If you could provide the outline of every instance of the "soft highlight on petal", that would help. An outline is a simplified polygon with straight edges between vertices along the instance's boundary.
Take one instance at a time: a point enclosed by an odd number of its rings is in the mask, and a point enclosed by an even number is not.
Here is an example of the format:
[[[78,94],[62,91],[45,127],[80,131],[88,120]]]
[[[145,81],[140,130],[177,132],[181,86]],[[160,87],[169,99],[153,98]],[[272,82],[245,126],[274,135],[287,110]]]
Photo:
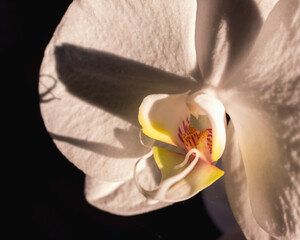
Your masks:
[[[247,182],[247,178],[241,154],[240,152],[238,139],[235,133],[234,128],[231,120],[228,125],[227,136],[227,144],[224,153],[222,157],[222,164],[223,168],[226,173],[224,180],[228,199],[233,213],[236,220],[240,226],[247,239],[262,239],[269,240],[273,239],[270,235],[261,228],[256,221],[255,217],[253,215],[252,209],[249,197]]]
[[[180,138],[179,131],[183,132],[188,128],[190,120],[190,113],[188,108],[186,104],[187,93],[182,94],[176,94],[172,95],[164,94],[160,94],[150,95],[145,98],[140,106],[139,111],[138,118],[143,130],[144,134],[154,139],[174,145],[176,145],[184,149],[185,145]]]

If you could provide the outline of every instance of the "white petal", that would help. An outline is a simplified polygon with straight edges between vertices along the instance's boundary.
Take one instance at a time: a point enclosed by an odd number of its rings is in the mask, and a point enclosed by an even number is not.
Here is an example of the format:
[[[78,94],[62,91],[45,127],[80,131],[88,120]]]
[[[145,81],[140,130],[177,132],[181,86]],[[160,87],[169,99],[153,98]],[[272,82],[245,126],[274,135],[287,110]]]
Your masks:
[[[114,214],[121,215],[132,215],[144,213],[170,205],[170,203],[154,202],[149,202],[138,190],[133,179],[125,181],[119,182],[108,182],[102,181],[98,179],[86,176],[85,189],[85,193],[87,201],[92,205],[100,209]],[[152,165],[155,164],[153,159],[146,159],[146,161],[141,164],[142,169],[139,169],[139,178],[144,186],[149,187],[155,187],[160,176],[159,175],[159,171]],[[157,171],[156,173],[155,168]]]
[[[150,94],[161,92],[178,93],[190,88],[196,84],[186,78],[195,66],[194,37],[196,4],[192,1],[173,1],[168,4],[164,1],[156,1],[145,3],[141,1],[73,1],[59,26],[46,50],[41,69],[40,85],[41,101],[41,111],[47,129],[50,133],[60,151],[79,168],[91,176],[108,181],[117,181],[130,178],[136,161],[149,151],[140,146],[138,124],[138,107],[144,97]]]
[[[244,66],[242,71],[222,87],[225,93],[221,98],[233,122],[239,141],[242,156],[246,172],[249,193],[253,214],[258,224],[266,231],[273,235],[286,237],[292,239],[300,235],[300,212],[299,208],[300,202],[300,151],[300,83],[299,79],[300,73],[300,33],[299,29],[300,15],[300,1],[284,0],[278,3],[270,14],[258,38],[252,54]],[[244,216],[246,222],[249,217]]]
[[[261,229],[261,228],[257,223],[253,215],[251,205],[250,206],[249,194],[247,188],[247,179],[244,167],[242,158],[240,153],[238,140],[235,134],[233,125],[230,120],[227,131],[227,144],[224,153],[222,157],[222,165],[225,172],[224,178],[225,182],[226,190],[229,202],[236,220],[241,227],[247,239],[270,239],[270,235]]]
[[[90,204],[100,209],[114,214],[121,215],[133,215],[140,214],[155,210],[170,205],[170,203],[166,203],[158,202],[154,204],[148,202],[147,200],[137,189],[134,182],[130,180],[123,182],[105,182],[92,177],[86,176],[86,181],[85,192],[87,200]]]

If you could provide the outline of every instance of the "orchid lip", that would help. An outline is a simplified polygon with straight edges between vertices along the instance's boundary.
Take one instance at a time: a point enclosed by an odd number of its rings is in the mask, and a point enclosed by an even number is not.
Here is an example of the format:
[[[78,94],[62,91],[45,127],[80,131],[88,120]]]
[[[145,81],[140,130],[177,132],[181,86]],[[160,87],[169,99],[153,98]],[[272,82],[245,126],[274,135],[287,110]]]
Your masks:
[[[210,185],[224,174],[224,172],[211,163],[219,159],[224,148],[225,140],[225,133],[224,119],[225,113],[224,108],[220,102],[213,96],[199,91],[195,96],[187,93],[177,94],[155,94],[147,96],[143,101],[139,109],[139,120],[144,134],[151,138],[178,148],[182,153],[155,146],[152,147],[152,153],[155,161],[162,174],[161,183],[156,189],[149,191],[142,188],[137,181],[135,172],[135,182],[140,192],[147,198],[167,202],[177,202],[191,197]],[[195,125],[191,121],[191,114],[198,119],[202,118],[199,113],[205,114],[207,120],[205,124]],[[219,137],[223,138],[220,141]]]
[[[159,186],[152,190],[147,190],[142,187],[139,182],[137,176],[137,167],[140,162],[146,158],[142,158],[135,164],[134,178],[136,185],[138,189],[147,199],[150,204],[158,201],[167,202],[176,202],[185,200],[193,196],[199,192],[199,191],[208,186],[224,174],[224,172],[218,169],[214,166],[206,162],[206,158],[203,154],[196,149],[193,148],[186,154],[183,160],[180,164],[174,165],[171,167],[178,172],[169,177],[162,180]],[[202,164],[205,169],[203,173],[209,175],[213,175],[204,179],[204,183],[200,183],[198,187],[199,189],[198,191],[192,190],[194,188],[188,189],[187,194],[180,195],[180,193],[185,192],[186,190],[182,188],[178,196],[174,190],[174,187],[176,190],[176,185],[180,185],[187,180],[183,180],[188,178],[195,169]],[[149,154],[156,153],[159,148],[155,148]],[[163,168],[163,166],[159,166]],[[212,172],[212,174],[209,173]],[[164,178],[164,176],[161,177]]]

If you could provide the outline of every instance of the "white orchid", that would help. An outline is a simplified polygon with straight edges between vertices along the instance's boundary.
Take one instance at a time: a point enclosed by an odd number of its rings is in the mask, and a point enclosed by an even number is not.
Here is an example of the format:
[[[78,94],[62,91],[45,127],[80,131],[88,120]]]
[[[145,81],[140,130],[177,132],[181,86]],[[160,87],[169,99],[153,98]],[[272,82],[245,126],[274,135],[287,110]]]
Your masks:
[[[224,0],[122,1],[78,0],[71,4],[47,48],[41,69],[40,88],[43,97],[41,105],[42,114],[47,128],[61,152],[86,174],[86,199],[97,208],[120,215],[131,215],[147,212],[193,196],[223,175],[222,171],[212,163],[221,157],[227,194],[234,216],[248,239],[300,239],[300,233],[300,29],[300,4],[299,0],[235,1]],[[168,145],[158,146],[154,139],[177,146],[181,151],[167,150]],[[190,124],[190,114],[198,120],[193,128]],[[225,111],[231,119],[226,130]],[[146,146],[154,146],[152,151]],[[140,132],[141,127],[145,135]]]

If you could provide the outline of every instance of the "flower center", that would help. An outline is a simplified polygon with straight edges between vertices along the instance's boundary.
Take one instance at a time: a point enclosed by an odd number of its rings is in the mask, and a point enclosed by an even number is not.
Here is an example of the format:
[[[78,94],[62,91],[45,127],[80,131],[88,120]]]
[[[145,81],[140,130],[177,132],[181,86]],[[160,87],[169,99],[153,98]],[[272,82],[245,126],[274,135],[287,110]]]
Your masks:
[[[180,139],[185,146],[188,151],[192,149],[196,149],[208,157],[212,154],[212,129],[207,129],[203,131],[201,131],[198,129],[194,127],[189,124],[189,121],[187,121],[184,123],[182,128],[178,128],[178,135]]]
[[[208,134],[208,130],[200,131],[196,128],[190,125],[187,131],[183,134],[182,138],[187,149],[188,150],[195,148],[197,149],[199,144],[200,144],[204,141],[206,141]]]

